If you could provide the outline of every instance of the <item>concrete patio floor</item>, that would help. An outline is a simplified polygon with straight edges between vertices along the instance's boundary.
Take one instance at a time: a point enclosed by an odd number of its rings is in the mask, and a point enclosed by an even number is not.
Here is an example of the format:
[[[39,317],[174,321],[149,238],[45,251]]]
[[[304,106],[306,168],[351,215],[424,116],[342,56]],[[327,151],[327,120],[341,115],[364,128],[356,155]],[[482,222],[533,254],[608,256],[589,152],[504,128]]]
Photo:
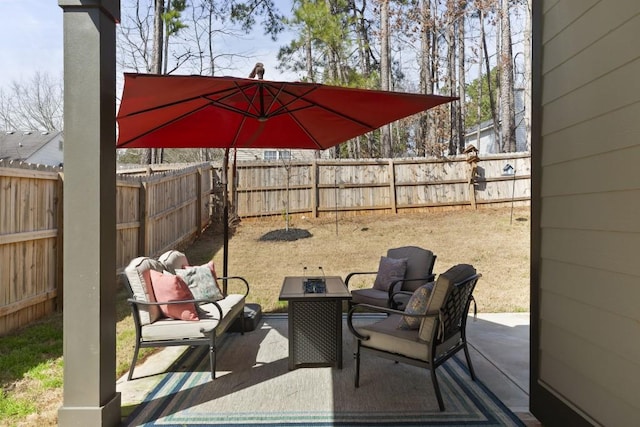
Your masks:
[[[476,320],[470,315],[467,324],[467,333],[471,356],[477,376],[494,394],[528,426],[538,426],[542,425],[529,412],[529,313],[505,313],[485,314],[479,313]],[[121,394],[123,417],[127,416],[144,398],[163,377],[162,373],[184,352],[185,347],[168,347],[151,356],[143,363],[135,367],[134,380],[128,382],[125,375],[117,381],[117,389]]]
[[[529,333],[530,313],[499,313],[485,314],[479,313],[475,321],[471,315],[467,322],[467,339],[470,346],[471,359],[478,378],[513,412],[528,426],[541,426],[539,422],[529,411]]]

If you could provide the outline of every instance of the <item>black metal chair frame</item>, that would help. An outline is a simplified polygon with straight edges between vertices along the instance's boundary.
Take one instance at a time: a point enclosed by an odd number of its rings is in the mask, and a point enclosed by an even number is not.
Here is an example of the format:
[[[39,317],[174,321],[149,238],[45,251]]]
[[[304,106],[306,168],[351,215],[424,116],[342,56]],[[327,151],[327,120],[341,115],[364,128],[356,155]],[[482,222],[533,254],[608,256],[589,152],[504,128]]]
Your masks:
[[[215,301],[199,299],[176,301],[155,302],[143,301],[135,299],[132,288],[124,272],[121,276],[129,295],[127,301],[131,307],[136,333],[136,342],[133,356],[127,379],[128,380],[132,379],[140,348],[179,346],[209,346],[209,354],[211,374],[212,379],[216,379],[216,355],[217,345],[216,341],[217,333],[217,327],[208,332],[201,331],[208,336],[201,338],[190,338],[159,340],[144,340],[142,336],[142,325],[139,312],[141,306],[155,306],[173,304],[195,303],[196,304],[213,304],[217,309],[221,320],[223,317],[223,311],[219,304]],[[246,297],[249,292],[249,284],[245,278],[238,276],[232,276],[230,277],[220,277],[219,280],[226,280],[235,279],[241,281],[245,286],[244,296]],[[244,308],[238,315],[241,327],[241,334],[244,335]]]
[[[443,306],[440,310],[428,312],[424,315],[414,314],[407,314],[402,311],[365,304],[359,304],[350,309],[348,316],[348,327],[356,338],[357,342],[354,357],[356,361],[355,380],[355,388],[359,387],[361,353],[369,353],[380,357],[429,369],[432,374],[432,380],[440,411],[445,409],[436,374],[436,368],[444,363],[456,353],[463,349],[471,378],[474,382],[476,377],[470,357],[466,337],[466,323],[471,301],[475,302],[472,295],[474,289],[481,274],[476,274],[464,280],[451,285],[444,300]],[[360,334],[353,325],[353,314],[360,309],[420,318],[432,317],[437,320],[431,333],[429,360],[425,361],[409,357],[396,353],[367,347],[362,344],[370,338]],[[437,354],[438,346],[459,333],[461,339],[453,346]]]

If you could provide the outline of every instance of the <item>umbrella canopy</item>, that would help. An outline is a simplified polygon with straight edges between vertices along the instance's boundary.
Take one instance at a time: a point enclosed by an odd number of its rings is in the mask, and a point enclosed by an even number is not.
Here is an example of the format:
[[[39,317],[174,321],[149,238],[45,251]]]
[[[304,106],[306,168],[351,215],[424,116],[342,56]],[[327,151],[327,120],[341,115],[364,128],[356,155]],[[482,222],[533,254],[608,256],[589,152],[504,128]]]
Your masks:
[[[228,251],[228,201],[226,173],[229,149],[238,148],[326,149],[357,136],[367,133],[389,123],[456,99],[449,97],[337,87],[313,83],[267,81],[228,77],[133,74],[126,72],[123,93],[117,119],[119,130],[117,148],[226,148],[225,163],[223,167],[224,202],[224,251],[223,274],[227,277]]]
[[[225,77],[133,74],[125,74],[124,90],[117,120],[119,128],[117,148],[243,148],[326,149],[357,136],[369,132],[389,123],[456,99],[449,97],[337,87],[313,83],[282,82]]]

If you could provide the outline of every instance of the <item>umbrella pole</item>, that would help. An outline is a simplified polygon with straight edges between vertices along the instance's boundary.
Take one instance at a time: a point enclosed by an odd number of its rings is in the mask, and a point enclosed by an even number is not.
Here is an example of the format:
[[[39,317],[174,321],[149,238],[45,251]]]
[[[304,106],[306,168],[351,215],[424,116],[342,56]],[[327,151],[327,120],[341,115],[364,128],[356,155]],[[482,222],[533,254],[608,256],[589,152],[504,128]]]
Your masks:
[[[229,148],[226,148],[224,157],[222,174],[223,194],[223,267],[223,277],[228,277],[228,254],[229,232],[229,210],[228,187],[228,172],[229,152]],[[225,278],[223,282],[223,292],[226,296],[227,290],[227,282]]]

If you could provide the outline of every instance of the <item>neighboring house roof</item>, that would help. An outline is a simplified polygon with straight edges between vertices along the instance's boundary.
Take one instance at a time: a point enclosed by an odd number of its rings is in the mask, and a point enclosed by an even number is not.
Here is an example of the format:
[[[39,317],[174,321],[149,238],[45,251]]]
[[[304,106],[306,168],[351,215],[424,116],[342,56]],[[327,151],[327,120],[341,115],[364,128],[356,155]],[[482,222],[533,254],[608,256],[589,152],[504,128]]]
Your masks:
[[[62,131],[56,131],[50,132],[42,131],[6,131],[0,133],[0,160],[29,162],[32,157],[45,146],[53,141],[59,141],[62,137]],[[56,162],[59,163],[63,160],[61,156]]]

